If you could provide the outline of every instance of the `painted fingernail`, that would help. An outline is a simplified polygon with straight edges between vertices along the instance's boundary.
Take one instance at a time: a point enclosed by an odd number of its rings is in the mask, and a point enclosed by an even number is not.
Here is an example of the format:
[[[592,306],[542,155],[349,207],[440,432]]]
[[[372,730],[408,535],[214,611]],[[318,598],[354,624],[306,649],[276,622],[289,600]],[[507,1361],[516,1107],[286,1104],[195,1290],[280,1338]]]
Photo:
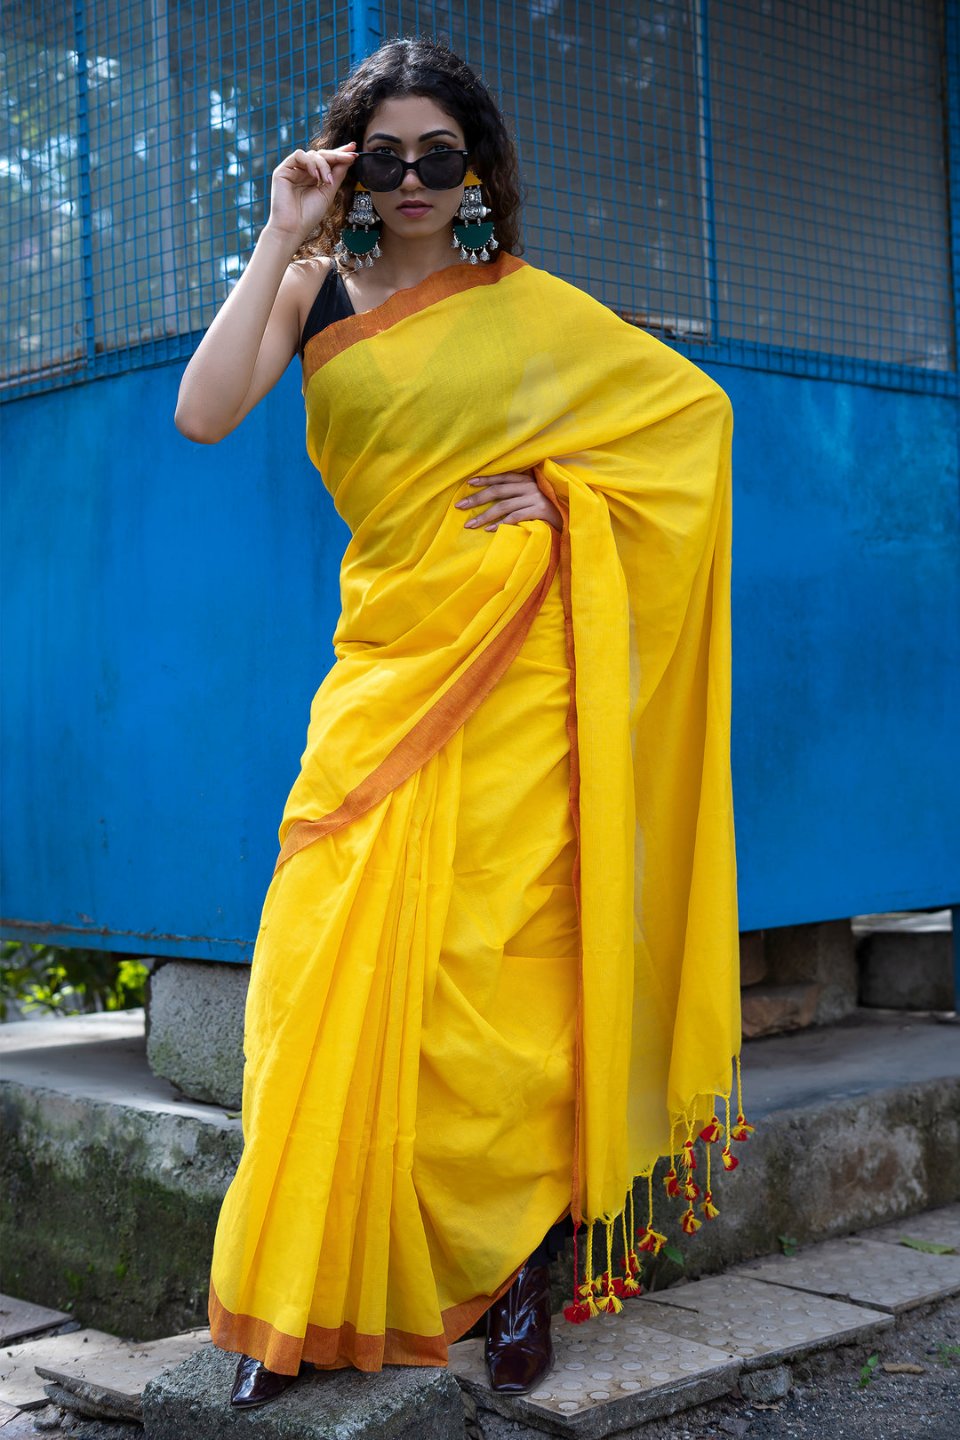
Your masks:
[[[468,483],[474,485],[482,483],[481,477],[472,477]]]

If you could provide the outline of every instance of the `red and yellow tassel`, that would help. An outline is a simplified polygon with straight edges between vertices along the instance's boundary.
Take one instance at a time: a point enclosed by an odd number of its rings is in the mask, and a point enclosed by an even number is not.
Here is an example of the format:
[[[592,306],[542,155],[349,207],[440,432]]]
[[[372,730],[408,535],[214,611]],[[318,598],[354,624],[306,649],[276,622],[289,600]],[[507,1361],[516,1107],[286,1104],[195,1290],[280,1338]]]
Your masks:
[[[672,1162],[662,1180],[668,1198],[682,1198],[682,1193],[676,1170]]]
[[[592,1272],[592,1222],[587,1228],[587,1244],[586,1273],[584,1283],[579,1283],[579,1271],[577,1234],[580,1227],[579,1222],[575,1222],[574,1233],[574,1301],[563,1309],[564,1317],[571,1323],[578,1324],[583,1323],[599,1313],[594,1296],[595,1282]]]
[[[633,1236],[635,1221],[634,1211],[633,1188],[631,1184],[627,1205],[621,1213],[622,1235],[624,1254],[622,1265],[624,1272],[624,1279],[622,1283],[622,1294],[627,1298],[641,1294],[643,1289],[640,1282],[641,1272],[640,1263],[635,1251],[631,1247],[629,1236]],[[629,1209],[630,1218],[628,1232],[627,1209]]]
[[[702,1222],[696,1218],[691,1204],[681,1217],[680,1220],[681,1227],[686,1234],[691,1235],[695,1234],[701,1227]]]
[[[740,1062],[739,1057],[735,1057],[737,1100],[737,1113],[735,1122],[731,1129],[728,1119],[728,1132],[730,1140],[739,1141],[745,1141],[749,1139],[750,1134],[754,1133],[755,1127],[746,1121],[743,1105]]]
[[[711,1158],[709,1145],[706,1150],[706,1172],[704,1197],[700,1207],[705,1219],[714,1219],[720,1212],[713,1201],[711,1185]]]

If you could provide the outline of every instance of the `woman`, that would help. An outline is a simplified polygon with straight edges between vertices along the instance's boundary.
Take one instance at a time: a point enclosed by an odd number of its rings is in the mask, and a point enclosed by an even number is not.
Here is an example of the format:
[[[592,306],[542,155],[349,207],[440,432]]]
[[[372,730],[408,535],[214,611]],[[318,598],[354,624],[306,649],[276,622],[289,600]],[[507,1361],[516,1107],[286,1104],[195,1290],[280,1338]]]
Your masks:
[[[633,1226],[633,1179],[667,1157],[666,1192],[687,1202],[681,1224],[690,1233],[717,1208],[691,1172],[718,1140],[728,1169],[747,1122],[730,1123],[731,1062],[739,1047],[735,873],[729,763],[730,402],[717,384],[688,361],[572,286],[519,258],[517,158],[500,113],[479,78],[447,48],[422,39],[389,41],[356,68],[326,109],[323,135],[273,172],[270,216],[244,273],[184,373],[175,422],[192,439],[212,443],[232,430],[301,354],[309,451],[352,534],[343,560],[334,663],[313,699],[306,748],[280,824],[280,856],[264,902],[246,1010],[242,1161],[221,1210],[211,1270],[210,1315],[214,1344],[241,1353],[232,1403],[260,1404],[287,1386],[301,1366],[446,1365],[448,1345],[487,1313],[486,1355],[494,1388],[528,1391],[552,1363],[547,1264],[568,1224],[587,1225],[568,1319],[581,1320],[639,1291],[637,1249],[657,1249],[663,1235]],[[573,146],[571,170],[590,161]]]

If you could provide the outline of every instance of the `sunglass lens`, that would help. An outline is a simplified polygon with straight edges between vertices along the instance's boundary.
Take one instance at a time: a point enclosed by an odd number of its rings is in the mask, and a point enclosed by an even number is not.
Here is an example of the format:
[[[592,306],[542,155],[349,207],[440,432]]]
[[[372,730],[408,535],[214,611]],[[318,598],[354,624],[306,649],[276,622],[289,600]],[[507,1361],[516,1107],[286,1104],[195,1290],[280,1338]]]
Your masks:
[[[453,151],[425,155],[420,161],[420,177],[427,188],[440,190],[454,188],[460,184],[466,175],[465,157]]]
[[[397,159],[389,155],[364,155],[355,163],[353,173],[362,184],[372,191],[385,192],[395,189],[401,184],[403,174],[402,167]]]

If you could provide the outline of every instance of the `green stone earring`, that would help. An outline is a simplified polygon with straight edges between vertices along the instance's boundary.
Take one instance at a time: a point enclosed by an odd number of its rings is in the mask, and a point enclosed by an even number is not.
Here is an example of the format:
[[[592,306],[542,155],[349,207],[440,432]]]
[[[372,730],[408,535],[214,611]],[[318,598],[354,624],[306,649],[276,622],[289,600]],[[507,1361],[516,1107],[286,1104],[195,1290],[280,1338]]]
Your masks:
[[[347,222],[333,251],[334,255],[342,259],[351,261],[355,270],[365,265],[369,267],[382,253],[379,246],[380,230],[380,218],[373,209],[371,193],[358,181],[350,210],[346,218]]]
[[[489,261],[492,257],[489,252],[498,248],[498,242],[494,237],[494,224],[484,219],[492,211],[482,203],[480,179],[471,168],[464,179],[465,190],[453,227],[452,248],[459,248],[462,259],[472,264],[478,264],[478,252],[480,261]]]

